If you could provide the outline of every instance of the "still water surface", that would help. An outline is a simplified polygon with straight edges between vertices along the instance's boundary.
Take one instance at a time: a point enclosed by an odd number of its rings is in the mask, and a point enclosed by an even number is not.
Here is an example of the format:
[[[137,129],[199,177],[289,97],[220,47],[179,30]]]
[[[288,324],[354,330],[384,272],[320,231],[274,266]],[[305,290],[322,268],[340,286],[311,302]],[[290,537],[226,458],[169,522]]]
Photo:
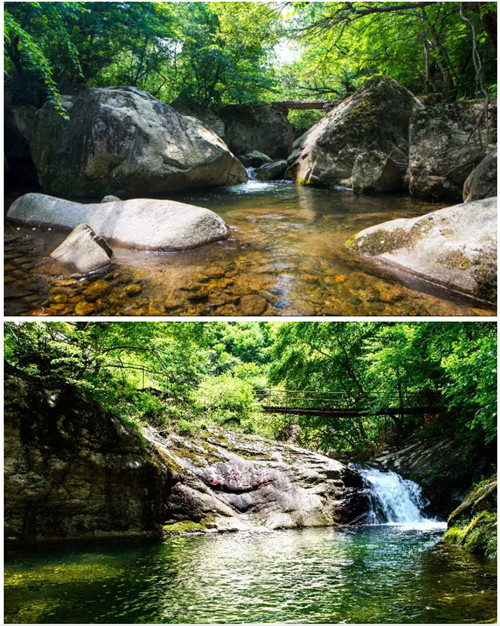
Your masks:
[[[430,523],[411,526],[372,526],[339,530],[332,528],[278,531],[262,534],[239,533],[216,536],[178,536],[159,542],[97,546],[70,551],[52,547],[8,554],[5,566],[5,610],[7,623],[434,623],[473,623],[494,621],[496,616],[496,563],[456,549],[434,548],[444,530]]]
[[[392,219],[417,216],[442,207],[401,195],[358,197],[349,191],[317,189],[283,182],[269,183],[251,181],[243,185],[176,196],[178,200],[212,209],[224,219],[231,231],[230,239],[188,251],[169,254],[132,251],[114,246],[115,262],[108,272],[90,279],[69,279],[61,274],[61,266],[52,267],[43,258],[64,239],[64,234],[33,229],[6,228],[5,297],[7,315],[312,315],[494,315],[493,307],[476,303],[403,273],[394,274],[373,266],[344,248],[345,241],[366,227]]]

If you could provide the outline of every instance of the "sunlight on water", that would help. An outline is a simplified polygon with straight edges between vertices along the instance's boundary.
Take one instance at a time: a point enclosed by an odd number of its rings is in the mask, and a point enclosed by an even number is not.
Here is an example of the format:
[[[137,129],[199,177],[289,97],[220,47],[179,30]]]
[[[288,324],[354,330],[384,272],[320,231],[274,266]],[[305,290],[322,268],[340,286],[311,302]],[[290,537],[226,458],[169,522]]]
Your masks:
[[[276,189],[278,183],[271,182],[267,183],[262,181],[256,180],[249,180],[248,182],[237,185],[227,187],[226,189],[231,192],[234,192],[240,194],[252,194],[258,192],[262,192]],[[280,184],[286,184],[285,181],[280,181]]]
[[[50,264],[45,257],[66,237],[63,232],[5,228],[5,313],[11,315],[216,315],[220,316],[257,315],[281,316],[396,315],[485,315],[494,313],[494,308],[477,304],[404,273],[390,273],[349,252],[343,244],[363,228],[392,219],[418,216],[441,207],[401,195],[358,197],[349,192],[298,186],[292,183],[251,181],[234,187],[198,191],[175,196],[176,200],[210,209],[219,214],[229,227],[228,239],[181,252],[167,253],[131,250],[114,245],[114,261],[108,271],[79,279]]]
[[[329,528],[206,536],[179,536],[161,542],[113,544],[67,550],[55,547],[14,552],[6,555],[5,608],[7,621],[13,623],[252,623],[256,622],[307,623],[475,623],[494,619],[496,612],[496,564],[458,550],[434,549],[443,532],[433,527],[402,530],[391,525],[337,530]]]

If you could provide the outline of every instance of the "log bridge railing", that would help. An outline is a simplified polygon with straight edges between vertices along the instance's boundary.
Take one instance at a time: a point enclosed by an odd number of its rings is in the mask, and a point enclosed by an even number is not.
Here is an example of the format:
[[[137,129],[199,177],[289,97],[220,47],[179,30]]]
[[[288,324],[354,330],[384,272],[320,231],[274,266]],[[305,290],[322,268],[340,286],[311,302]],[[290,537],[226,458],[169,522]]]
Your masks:
[[[317,100],[319,101],[283,101],[273,102],[272,105],[278,108],[290,110],[292,109],[297,110],[310,110],[308,109],[326,110],[330,109],[334,105],[334,101]]]
[[[255,393],[256,398],[263,412],[312,416],[341,417],[345,418],[375,415],[422,415],[440,412],[439,406],[421,406],[412,404],[404,407],[398,406],[399,402],[394,402],[395,406],[387,406],[374,411],[366,407],[370,399],[365,398],[355,403],[349,394],[341,392],[319,392],[267,389]]]

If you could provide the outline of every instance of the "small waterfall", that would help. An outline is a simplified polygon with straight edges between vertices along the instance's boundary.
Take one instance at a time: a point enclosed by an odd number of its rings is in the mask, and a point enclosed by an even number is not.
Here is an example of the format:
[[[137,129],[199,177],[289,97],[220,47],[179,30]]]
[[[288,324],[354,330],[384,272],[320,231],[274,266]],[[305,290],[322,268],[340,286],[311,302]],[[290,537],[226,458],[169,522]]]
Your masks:
[[[257,180],[256,178],[255,171],[256,168],[254,167],[247,167],[246,169],[248,178],[250,181]]]
[[[371,510],[370,524],[394,524],[411,525],[420,524],[433,521],[421,515],[421,510],[427,503],[420,486],[413,481],[404,479],[396,473],[391,471],[382,471],[371,468],[357,468],[370,490]]]

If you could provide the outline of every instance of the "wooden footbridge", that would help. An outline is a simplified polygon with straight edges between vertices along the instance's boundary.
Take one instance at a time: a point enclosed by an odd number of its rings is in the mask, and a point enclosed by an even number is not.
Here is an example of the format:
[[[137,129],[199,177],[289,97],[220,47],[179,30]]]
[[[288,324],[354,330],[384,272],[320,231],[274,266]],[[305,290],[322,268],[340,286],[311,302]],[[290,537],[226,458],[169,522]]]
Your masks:
[[[394,402],[395,406],[388,406],[375,410],[371,410],[366,406],[376,398],[366,398],[356,401],[349,394],[341,392],[317,392],[264,389],[255,394],[262,410],[267,413],[273,413],[346,418],[353,418],[374,415],[422,415],[440,412],[440,406],[420,405],[411,403],[411,399],[405,398],[404,407],[398,402]]]
[[[335,104],[335,101],[321,100],[315,101],[277,101],[270,103],[275,107],[282,110],[286,113],[290,110],[312,110],[310,109],[321,110],[327,112],[332,109]]]

